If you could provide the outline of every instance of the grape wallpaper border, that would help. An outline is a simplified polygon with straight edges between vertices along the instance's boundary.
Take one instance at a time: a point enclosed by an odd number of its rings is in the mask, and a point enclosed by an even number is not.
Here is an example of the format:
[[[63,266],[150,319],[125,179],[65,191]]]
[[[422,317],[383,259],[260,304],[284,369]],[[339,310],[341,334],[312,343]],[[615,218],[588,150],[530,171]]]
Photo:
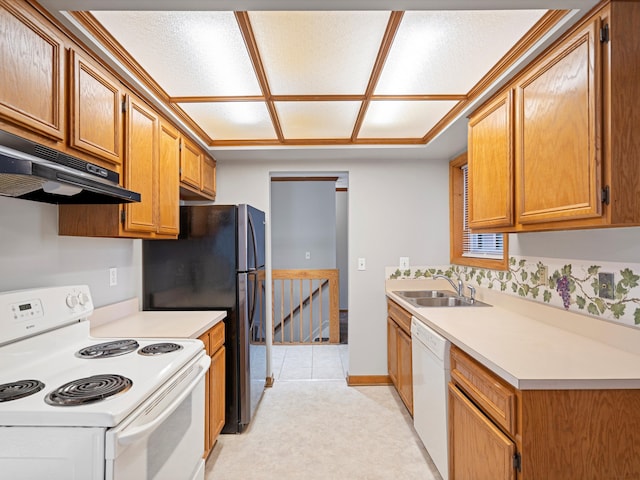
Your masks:
[[[439,273],[455,279],[458,276],[466,283],[485,288],[489,288],[572,311],[640,328],[640,264],[624,264],[605,262],[587,262],[579,260],[569,260],[545,258],[526,258],[512,255],[509,259],[509,271],[500,271],[454,265],[413,267],[403,270],[393,267],[387,268],[387,279],[412,279],[429,278]],[[613,298],[609,299],[597,296],[600,287],[599,273],[612,273],[614,277],[612,286]]]

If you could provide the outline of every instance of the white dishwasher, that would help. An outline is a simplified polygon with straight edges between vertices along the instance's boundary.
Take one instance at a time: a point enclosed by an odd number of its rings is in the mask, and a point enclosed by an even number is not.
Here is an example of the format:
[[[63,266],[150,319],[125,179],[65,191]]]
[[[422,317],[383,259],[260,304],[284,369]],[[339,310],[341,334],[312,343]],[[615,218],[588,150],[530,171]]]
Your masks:
[[[418,320],[412,316],[411,330],[412,338],[413,409],[415,429],[444,480],[448,480],[448,442],[447,421],[448,417],[447,402],[447,387],[450,376],[450,364],[449,360],[450,342]]]

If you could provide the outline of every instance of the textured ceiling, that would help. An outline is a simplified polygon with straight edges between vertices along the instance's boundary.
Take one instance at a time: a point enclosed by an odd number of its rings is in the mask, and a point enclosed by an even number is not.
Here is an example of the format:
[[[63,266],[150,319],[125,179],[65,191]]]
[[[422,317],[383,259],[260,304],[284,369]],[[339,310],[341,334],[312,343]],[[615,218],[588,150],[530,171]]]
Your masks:
[[[546,10],[484,11],[276,11],[242,12],[198,11],[95,11],[91,13],[99,23],[143,69],[176,107],[181,109],[199,129],[210,146],[288,145],[425,144],[442,119],[461,103],[466,101],[470,92],[510,50],[545,14]]]

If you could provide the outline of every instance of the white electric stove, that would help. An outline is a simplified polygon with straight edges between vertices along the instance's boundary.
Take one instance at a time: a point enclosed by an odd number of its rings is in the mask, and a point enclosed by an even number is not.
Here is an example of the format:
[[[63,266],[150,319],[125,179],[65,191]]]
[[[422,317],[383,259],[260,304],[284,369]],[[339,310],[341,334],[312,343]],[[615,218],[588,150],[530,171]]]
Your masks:
[[[12,479],[104,479],[111,480],[140,479],[194,480],[204,478],[204,377],[211,361],[199,340],[117,339],[90,338],[88,317],[94,310],[88,286],[71,286],[0,293],[0,473]]]

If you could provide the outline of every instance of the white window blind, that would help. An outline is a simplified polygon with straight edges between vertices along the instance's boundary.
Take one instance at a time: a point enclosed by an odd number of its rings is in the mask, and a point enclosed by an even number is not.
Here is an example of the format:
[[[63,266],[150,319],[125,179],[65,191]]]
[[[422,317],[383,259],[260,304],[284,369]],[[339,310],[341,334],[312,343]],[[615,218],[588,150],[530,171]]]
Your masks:
[[[464,188],[463,189],[464,198],[463,207],[463,256],[480,258],[503,259],[503,234],[472,234],[469,229],[468,224],[468,174],[467,165],[462,166]]]

